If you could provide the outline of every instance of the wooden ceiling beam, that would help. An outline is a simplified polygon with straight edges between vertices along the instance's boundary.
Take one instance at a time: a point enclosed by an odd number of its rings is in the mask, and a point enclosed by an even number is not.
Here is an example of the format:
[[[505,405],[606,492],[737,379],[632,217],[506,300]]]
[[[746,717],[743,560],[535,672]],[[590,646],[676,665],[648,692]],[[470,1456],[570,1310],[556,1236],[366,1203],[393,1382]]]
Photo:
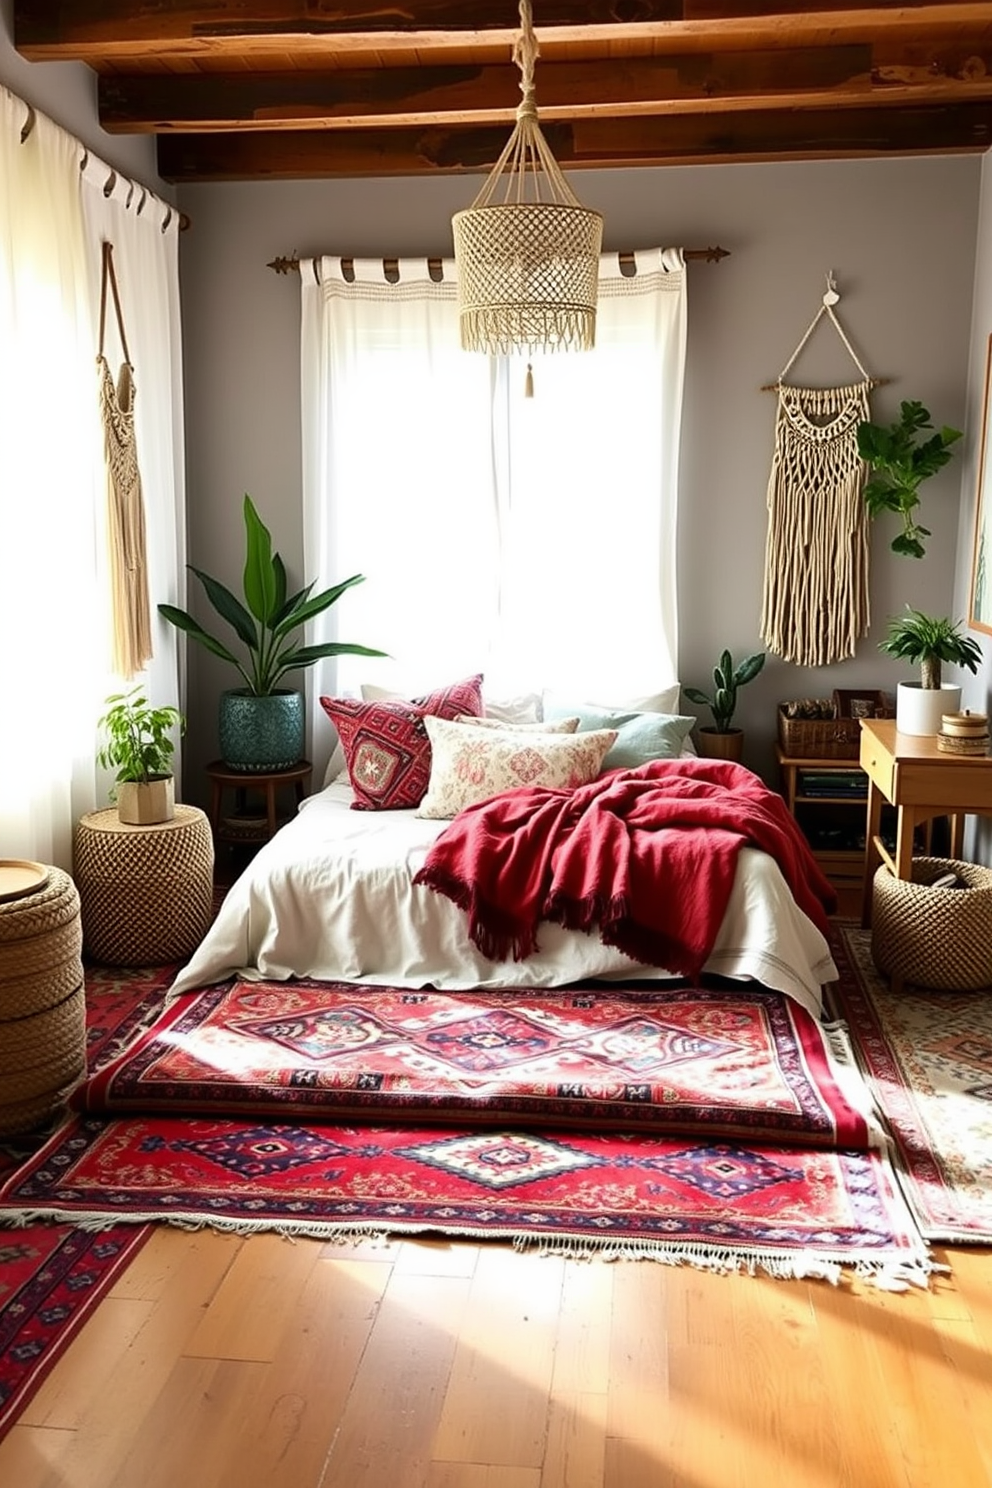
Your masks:
[[[667,118],[587,119],[571,124],[551,122],[544,131],[558,161],[566,168],[612,168],[650,165],[873,156],[901,153],[985,152],[992,146],[992,102],[915,109],[757,110],[723,114],[687,114]],[[487,172],[507,140],[506,129],[489,126],[451,128],[447,127],[161,135],[158,141],[158,171],[169,182],[436,175]]]
[[[980,52],[958,45],[934,49],[883,44],[717,54],[696,53],[676,58],[637,58],[543,65],[537,99],[542,119],[747,109],[849,107],[871,101],[905,104],[953,103],[992,97],[992,44]],[[110,133],[155,133],[168,131],[265,130],[417,124],[511,123],[520,97],[518,69],[509,65],[366,69],[353,71],[123,76],[111,73],[98,79],[99,112],[101,125]]]
[[[14,0],[14,45],[28,61],[78,60],[97,65],[111,60],[256,54],[267,50],[283,54],[305,44],[325,43],[339,51],[358,44],[381,48],[510,41],[519,29],[518,0],[409,0],[401,6],[374,0],[343,0],[336,5],[318,0],[220,0],[202,4],[150,3],[138,0]],[[781,34],[800,42],[805,32],[827,26],[836,40],[854,31],[904,29],[920,35],[934,27],[990,26],[988,0],[881,0],[870,7],[847,0],[819,0],[802,12],[779,0],[573,0],[540,0],[534,22],[539,37],[586,38],[595,29],[604,42],[631,35],[686,38],[719,30],[742,46]]]

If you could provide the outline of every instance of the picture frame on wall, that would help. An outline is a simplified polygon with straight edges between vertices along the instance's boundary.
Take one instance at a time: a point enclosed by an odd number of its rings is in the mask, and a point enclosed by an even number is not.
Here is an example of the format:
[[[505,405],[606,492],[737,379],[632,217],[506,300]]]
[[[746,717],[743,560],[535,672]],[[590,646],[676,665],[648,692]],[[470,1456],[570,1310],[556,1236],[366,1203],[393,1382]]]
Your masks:
[[[969,626],[992,635],[992,333],[988,339],[982,408],[982,425],[978,473],[975,530],[969,613]]]

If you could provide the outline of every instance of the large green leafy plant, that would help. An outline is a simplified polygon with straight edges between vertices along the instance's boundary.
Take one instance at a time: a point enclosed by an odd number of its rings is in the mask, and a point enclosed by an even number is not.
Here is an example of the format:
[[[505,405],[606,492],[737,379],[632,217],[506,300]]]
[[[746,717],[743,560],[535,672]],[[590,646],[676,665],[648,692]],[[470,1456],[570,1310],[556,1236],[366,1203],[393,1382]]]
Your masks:
[[[243,507],[246,536],[246,553],[242,585],[244,603],[220,582],[190,564],[218,615],[230,626],[248,654],[241,659],[221,640],[204,629],[187,611],[165,603],[157,605],[163,617],[212,653],[236,667],[250,693],[260,697],[273,694],[286,673],[310,667],[320,659],[343,654],[381,657],[386,653],[359,645],[335,642],[301,645],[299,633],[308,621],[330,608],[349,588],[364,581],[364,575],[356,574],[312,596],[313,583],[287,597],[287,575],[279,554],[273,552],[270,534],[246,493]]]
[[[695,704],[708,706],[712,713],[714,729],[719,733],[730,732],[737,702],[738,689],[755,678],[761,670],[765,661],[765,653],[755,653],[748,656],[735,666],[730,651],[725,648],[713,672],[714,690],[712,696],[692,687],[684,687],[685,696]]]
[[[918,401],[902,401],[899,419],[886,427],[867,421],[859,424],[857,434],[859,454],[873,471],[862,492],[869,513],[873,518],[886,511],[901,516],[903,526],[889,546],[897,554],[919,558],[925,556],[924,540],[932,533],[916,520],[915,514],[920,502],[919,486],[951,460],[953,444],[962,437],[961,431],[945,426],[928,438],[921,438],[922,432],[933,428],[928,410]]]
[[[976,674],[983,660],[982,651],[974,639],[961,634],[960,624],[943,617],[932,617],[907,606],[906,614],[890,619],[887,637],[879,643],[879,649],[893,656],[919,664],[921,668],[921,685],[923,689],[940,688],[943,662],[964,667]]]

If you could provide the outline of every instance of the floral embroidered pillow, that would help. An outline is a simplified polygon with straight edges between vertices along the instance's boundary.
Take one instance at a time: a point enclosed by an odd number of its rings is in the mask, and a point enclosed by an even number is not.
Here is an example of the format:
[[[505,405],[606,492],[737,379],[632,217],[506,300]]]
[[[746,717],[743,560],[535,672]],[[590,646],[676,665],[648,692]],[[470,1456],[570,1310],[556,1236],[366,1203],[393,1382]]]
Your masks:
[[[597,778],[604,758],[617,737],[615,729],[566,734],[499,729],[428,717],[423,721],[431,742],[430,785],[416,813],[420,817],[450,819],[469,806],[510,789],[532,786],[572,789]]]

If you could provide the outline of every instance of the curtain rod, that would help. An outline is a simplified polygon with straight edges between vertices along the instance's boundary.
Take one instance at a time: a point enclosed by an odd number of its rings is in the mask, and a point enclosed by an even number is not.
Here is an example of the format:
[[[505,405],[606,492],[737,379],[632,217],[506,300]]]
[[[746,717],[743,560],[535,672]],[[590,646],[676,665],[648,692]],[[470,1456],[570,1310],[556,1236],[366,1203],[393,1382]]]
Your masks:
[[[179,231],[188,230],[191,225],[190,217],[143,184],[134,180],[130,175],[118,171],[89,149],[84,143],[55,121],[50,120],[58,129],[78,146],[81,152],[79,163],[80,172],[85,169],[89,160],[94,160],[100,168],[106,169],[108,173],[104,194],[109,196],[115,185],[119,175],[169,212],[177,215]],[[20,144],[25,144],[33,131],[37,118],[37,110],[32,104],[12,93],[10,94],[26,107],[26,117],[20,132]]]
[[[703,249],[685,249],[682,254],[686,260],[716,262],[730,255],[730,250],[717,246]],[[280,274],[300,271],[300,257],[293,255],[284,257],[278,257],[268,263],[267,267]],[[398,274],[399,260],[394,257],[384,257],[382,261],[384,274]],[[634,250],[624,250],[617,255],[621,266],[633,266],[635,262]],[[426,261],[431,273],[440,273],[443,261],[440,257],[428,257]],[[341,259],[342,270],[345,275],[353,273],[354,259],[349,256]]]

